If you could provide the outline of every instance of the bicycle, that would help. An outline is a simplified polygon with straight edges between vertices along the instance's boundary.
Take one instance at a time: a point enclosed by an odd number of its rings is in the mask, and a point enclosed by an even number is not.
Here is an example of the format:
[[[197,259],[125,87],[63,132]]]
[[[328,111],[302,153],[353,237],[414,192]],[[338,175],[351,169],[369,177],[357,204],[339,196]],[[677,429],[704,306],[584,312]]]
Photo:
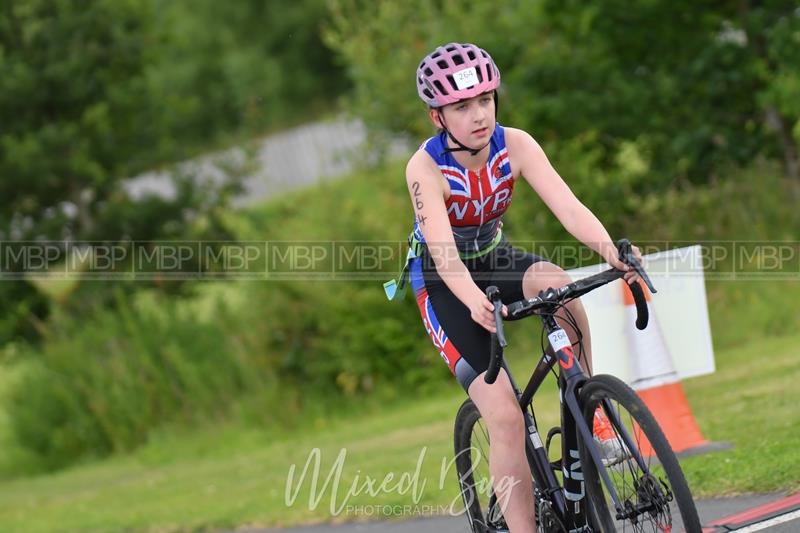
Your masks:
[[[503,350],[507,345],[503,329],[502,304],[498,289],[493,286],[485,290],[495,306],[496,333],[492,333],[492,354],[485,381],[493,384],[501,368],[506,370],[524,416],[527,431],[526,453],[533,480],[537,527],[540,533],[604,532],[617,531],[700,532],[702,528],[691,493],[677,459],[652,414],[631,388],[615,377],[607,375],[588,376],[582,368],[565,331],[556,322],[554,314],[563,307],[567,321],[578,333],[578,356],[582,350],[580,334],[574,320],[564,306],[567,302],[622,277],[624,272],[612,268],[556,289],[551,288],[530,299],[510,303],[506,320],[517,320],[534,315],[541,317],[549,342],[550,350],[543,345],[543,352],[524,390],[520,392],[503,358]],[[502,516],[502,505],[483,473],[488,466],[489,437],[476,406],[468,399],[461,405],[455,420],[455,453],[461,491],[471,528],[476,533],[508,531]],[[561,410],[561,424],[549,430],[544,444],[538,431],[532,399],[557,362]],[[610,451],[594,440],[592,426],[598,407],[608,419],[615,434]],[[642,267],[632,254],[630,242],[624,239],[618,242],[620,259],[635,269],[652,293],[657,292]],[[630,285],[637,308],[637,329],[645,329],[649,318],[646,301],[639,283]],[[549,459],[552,439],[561,434],[561,458],[555,462]],[[560,471],[563,482],[555,474]]]

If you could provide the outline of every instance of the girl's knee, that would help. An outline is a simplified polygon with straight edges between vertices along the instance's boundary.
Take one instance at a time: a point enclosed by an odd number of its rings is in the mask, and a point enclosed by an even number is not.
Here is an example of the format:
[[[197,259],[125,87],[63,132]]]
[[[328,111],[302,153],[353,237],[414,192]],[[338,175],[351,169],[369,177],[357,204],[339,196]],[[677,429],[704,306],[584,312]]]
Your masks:
[[[505,406],[490,413],[485,418],[492,442],[497,444],[522,442],[525,427],[522,413],[517,403]]]
[[[535,296],[541,291],[550,288],[557,288],[572,282],[571,278],[563,269],[556,265],[548,262],[541,261],[530,266],[524,275],[523,282],[523,291],[526,298],[530,298]]]

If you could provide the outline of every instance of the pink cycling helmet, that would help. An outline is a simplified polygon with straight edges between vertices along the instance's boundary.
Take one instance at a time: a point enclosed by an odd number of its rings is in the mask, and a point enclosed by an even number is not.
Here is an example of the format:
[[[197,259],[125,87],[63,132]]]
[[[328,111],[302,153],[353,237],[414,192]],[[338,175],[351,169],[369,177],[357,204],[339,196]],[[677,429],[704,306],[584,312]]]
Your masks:
[[[487,52],[473,44],[450,43],[439,47],[423,59],[417,70],[417,87],[420,98],[431,107],[436,108],[470,98],[489,91],[496,90],[500,84],[500,73],[495,63]]]

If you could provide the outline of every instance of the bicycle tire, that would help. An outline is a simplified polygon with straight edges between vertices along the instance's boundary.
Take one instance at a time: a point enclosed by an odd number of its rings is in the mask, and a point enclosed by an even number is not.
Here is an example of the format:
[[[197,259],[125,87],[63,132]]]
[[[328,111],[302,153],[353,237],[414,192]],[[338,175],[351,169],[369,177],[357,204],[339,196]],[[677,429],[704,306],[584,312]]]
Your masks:
[[[483,485],[488,478],[488,458],[489,444],[488,431],[482,421],[480,414],[475,404],[468,398],[461,405],[456,416],[454,428],[454,442],[455,462],[461,494],[471,530],[475,533],[493,533],[498,530],[487,524],[487,511],[490,497],[485,494],[481,494]]]
[[[626,453],[620,436],[620,429],[614,421],[615,417],[609,416],[619,448],[616,465],[609,465],[606,469],[627,512],[638,507],[640,514],[630,519],[620,519],[604,487],[597,467],[590,457],[583,439],[578,440],[587,496],[604,532],[623,531],[648,532],[670,531],[692,533],[700,533],[702,528],[692,496],[684,475],[673,451],[649,409],[633,390],[618,378],[608,375],[598,375],[589,379],[580,390],[580,403],[584,419],[592,429],[596,407],[602,404],[605,411],[609,405],[618,412],[617,420],[624,426],[635,446],[642,451],[642,444],[649,455],[643,457],[644,469]]]

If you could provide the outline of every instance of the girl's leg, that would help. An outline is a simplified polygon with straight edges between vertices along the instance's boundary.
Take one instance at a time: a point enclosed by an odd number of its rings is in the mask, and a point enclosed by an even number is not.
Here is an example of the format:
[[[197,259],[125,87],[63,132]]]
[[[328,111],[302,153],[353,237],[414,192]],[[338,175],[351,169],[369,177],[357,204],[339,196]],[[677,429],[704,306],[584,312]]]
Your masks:
[[[535,514],[533,495],[533,483],[525,452],[525,443],[526,435],[522,413],[505,370],[501,370],[496,381],[493,385],[486,385],[483,372],[470,384],[468,393],[486,423],[490,440],[490,457],[480,460],[488,460],[495,493],[501,506],[505,520],[512,533],[535,533]]]

